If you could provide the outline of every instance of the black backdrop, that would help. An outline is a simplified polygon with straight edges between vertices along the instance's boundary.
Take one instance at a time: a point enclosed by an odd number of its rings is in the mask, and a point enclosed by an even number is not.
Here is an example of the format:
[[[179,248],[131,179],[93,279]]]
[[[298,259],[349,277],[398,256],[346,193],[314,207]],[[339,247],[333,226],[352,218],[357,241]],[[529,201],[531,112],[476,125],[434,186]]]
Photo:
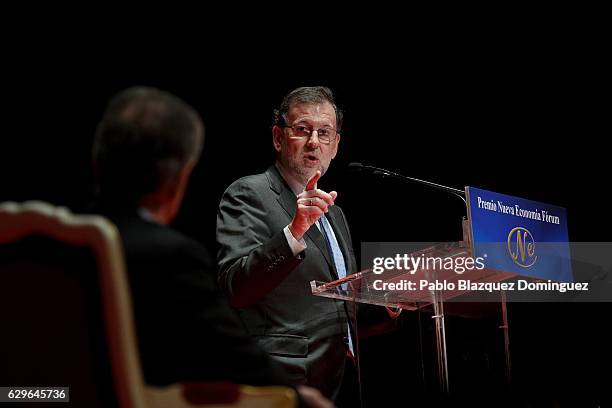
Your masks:
[[[460,219],[466,213],[458,199],[423,187],[346,172],[347,163],[358,161],[459,188],[468,185],[567,207],[571,241],[609,241],[611,224],[605,197],[609,186],[609,149],[602,139],[609,138],[608,109],[605,105],[604,72],[599,55],[543,51],[460,52],[432,59],[351,54],[342,64],[326,59],[232,54],[160,56],[154,53],[134,52],[129,58],[104,48],[96,58],[50,49],[26,61],[12,61],[4,78],[4,95],[0,200],[42,199],[83,211],[91,199],[90,149],[94,130],[108,99],[119,90],[132,85],[158,86],[185,99],[201,113],[206,124],[206,145],[175,227],[213,248],[216,208],[222,192],[235,178],[264,170],[273,160],[270,131],[272,111],[285,93],[298,86],[320,84],[332,87],[346,116],[339,154],[319,186],[339,191],[338,203],[343,207],[351,224],[355,246],[364,241],[451,241],[460,238]],[[592,397],[602,392],[609,337],[596,322],[607,315],[608,306],[596,310],[596,305],[511,305],[511,316],[517,388],[528,394],[561,395],[558,400],[585,390]],[[456,362],[455,383],[466,385],[466,377],[485,378],[490,366],[475,364],[497,354],[485,351],[493,347],[488,335],[465,335],[467,327],[479,334],[489,322],[451,322],[457,340],[451,350]],[[389,351],[414,346],[414,314],[397,323],[398,331],[365,341],[363,349],[378,357],[370,359],[370,370],[396,372]],[[396,375],[366,375],[364,379],[370,400],[398,397],[388,393],[389,387],[403,384]],[[404,353],[399,364],[415,366],[413,353]]]

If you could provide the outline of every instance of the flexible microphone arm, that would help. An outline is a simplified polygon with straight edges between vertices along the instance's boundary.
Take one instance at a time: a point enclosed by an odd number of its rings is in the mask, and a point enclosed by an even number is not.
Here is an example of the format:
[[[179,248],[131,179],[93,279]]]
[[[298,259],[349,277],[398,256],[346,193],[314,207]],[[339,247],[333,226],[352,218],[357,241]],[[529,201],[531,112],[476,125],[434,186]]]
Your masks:
[[[409,181],[422,184],[440,190],[448,192],[458,197],[466,204],[465,192],[459,189],[454,188],[435,183],[428,181],[422,180],[415,178],[406,176],[384,169],[359,163],[350,163],[348,167],[352,170],[367,170],[372,171],[372,173],[376,175],[380,175],[384,177],[391,177]]]

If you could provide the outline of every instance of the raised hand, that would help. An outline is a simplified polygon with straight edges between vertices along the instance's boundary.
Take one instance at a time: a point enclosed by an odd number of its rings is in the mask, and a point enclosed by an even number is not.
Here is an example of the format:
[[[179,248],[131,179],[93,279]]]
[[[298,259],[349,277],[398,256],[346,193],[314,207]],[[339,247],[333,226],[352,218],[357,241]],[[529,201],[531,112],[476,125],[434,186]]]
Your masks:
[[[308,229],[319,219],[321,215],[328,212],[328,207],[334,204],[337,194],[336,190],[328,193],[316,187],[317,182],[321,176],[321,172],[317,171],[309,180],[304,191],[297,196],[297,207],[295,215],[289,226],[291,232],[295,239],[300,240]]]

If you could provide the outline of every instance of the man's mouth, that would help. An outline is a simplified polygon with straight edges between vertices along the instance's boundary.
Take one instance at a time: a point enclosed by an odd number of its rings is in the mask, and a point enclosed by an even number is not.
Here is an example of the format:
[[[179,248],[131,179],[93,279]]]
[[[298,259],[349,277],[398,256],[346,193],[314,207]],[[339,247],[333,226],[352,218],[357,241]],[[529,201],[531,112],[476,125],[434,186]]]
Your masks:
[[[317,156],[311,154],[307,154],[303,157],[309,162],[318,162],[319,158],[318,160]]]

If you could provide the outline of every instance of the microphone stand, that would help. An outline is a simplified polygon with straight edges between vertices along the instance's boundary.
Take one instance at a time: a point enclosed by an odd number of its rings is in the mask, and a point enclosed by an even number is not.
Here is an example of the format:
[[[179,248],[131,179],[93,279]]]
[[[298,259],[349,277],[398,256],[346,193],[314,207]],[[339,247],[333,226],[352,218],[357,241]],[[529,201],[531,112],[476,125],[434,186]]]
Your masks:
[[[433,319],[435,319],[436,337],[436,346],[438,358],[438,373],[441,391],[446,395],[450,392],[447,360],[448,360],[447,354],[443,299],[439,290],[433,290],[431,293],[434,312]],[[349,168],[353,170],[367,170],[376,175],[380,175],[384,177],[390,177],[421,184],[443,191],[447,192],[461,199],[466,206],[467,204],[464,191],[454,188],[431,182],[403,175],[384,169],[359,163],[350,163]],[[466,237],[467,223],[464,216],[463,228],[465,241]]]
[[[413,182],[429,186],[439,190],[448,192],[456,196],[462,200],[466,205],[465,192],[462,190],[446,186],[428,181],[406,176],[384,169],[359,163],[352,163],[348,165],[350,169],[359,170],[370,170],[373,174],[378,175],[385,177],[390,177]]]

